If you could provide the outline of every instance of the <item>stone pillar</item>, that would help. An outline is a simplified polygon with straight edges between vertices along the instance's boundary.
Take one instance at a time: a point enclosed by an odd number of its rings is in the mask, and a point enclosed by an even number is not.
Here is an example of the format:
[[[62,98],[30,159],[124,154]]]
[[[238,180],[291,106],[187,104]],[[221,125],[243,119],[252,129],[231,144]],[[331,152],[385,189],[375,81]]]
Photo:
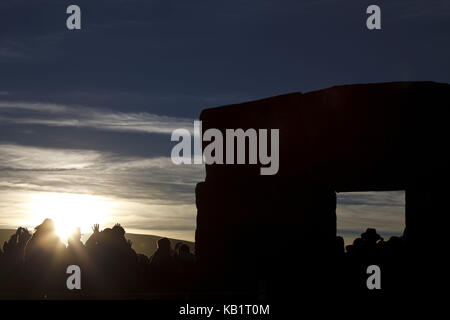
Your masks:
[[[449,187],[439,184],[423,183],[423,184],[408,188],[405,193],[406,203],[405,214],[406,236],[408,241],[415,246],[432,251],[436,248],[448,245],[449,229],[448,225],[450,212],[448,208]]]
[[[329,257],[329,251],[333,249],[336,232],[336,193],[329,188],[306,183],[294,178],[256,178],[234,181],[209,181],[197,184],[196,192],[198,213],[196,236],[196,254],[205,276],[210,284],[219,279],[225,279],[224,283],[216,285],[246,291],[260,281],[266,281],[284,279],[291,277],[297,281],[304,277],[313,280],[306,270],[318,270],[322,260]]]
[[[448,283],[448,272],[447,268],[448,264],[449,236],[449,215],[450,215],[448,203],[449,195],[449,186],[444,183],[432,183],[428,181],[411,187],[406,190],[406,211],[405,209],[406,238],[409,251],[407,269],[404,271],[409,273],[408,282],[410,288],[419,294],[425,290],[433,294],[446,287]]]

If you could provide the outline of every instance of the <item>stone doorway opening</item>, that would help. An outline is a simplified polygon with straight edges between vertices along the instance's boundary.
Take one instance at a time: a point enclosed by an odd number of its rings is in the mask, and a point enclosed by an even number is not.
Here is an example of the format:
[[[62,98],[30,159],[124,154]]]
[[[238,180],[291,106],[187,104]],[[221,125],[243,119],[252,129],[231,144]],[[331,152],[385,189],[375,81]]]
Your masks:
[[[401,236],[405,228],[405,191],[380,191],[358,192],[343,192],[337,193],[336,217],[337,221],[337,235],[343,237],[346,245],[350,244],[364,232],[368,228],[375,228],[380,235],[386,241],[392,236]]]

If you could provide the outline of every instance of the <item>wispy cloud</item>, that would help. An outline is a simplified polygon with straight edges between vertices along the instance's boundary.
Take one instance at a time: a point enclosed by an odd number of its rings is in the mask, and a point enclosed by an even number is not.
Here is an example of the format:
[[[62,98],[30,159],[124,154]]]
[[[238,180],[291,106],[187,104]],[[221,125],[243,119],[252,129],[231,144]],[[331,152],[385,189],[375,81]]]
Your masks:
[[[7,109],[14,110],[23,110],[34,111],[42,113],[69,113],[72,109],[68,107],[63,105],[58,104],[44,103],[39,103],[17,102],[0,102],[0,109],[9,110]]]
[[[95,151],[62,150],[41,148],[37,147],[31,147],[5,144],[0,146],[0,170],[36,170],[60,170],[81,169],[91,166],[99,160],[101,156],[101,154]]]
[[[110,110],[80,106],[69,106],[56,104],[42,103],[8,102],[0,102],[0,122],[29,125],[40,125],[58,127],[82,127],[100,130],[126,132],[134,132],[171,134],[174,129],[181,128],[191,128],[193,124],[193,119],[179,118],[159,115],[143,112],[137,113],[115,112]],[[11,110],[20,111],[15,114],[11,114]],[[23,111],[31,111],[28,114]]]
[[[93,193],[128,199],[151,199],[156,202],[167,203],[181,203],[193,198],[192,192],[196,183],[204,179],[204,168],[200,166],[176,166],[169,157],[143,158],[119,155],[114,153],[84,150],[41,148],[7,144],[0,146],[0,169],[2,173],[2,179],[0,187],[55,192]]]

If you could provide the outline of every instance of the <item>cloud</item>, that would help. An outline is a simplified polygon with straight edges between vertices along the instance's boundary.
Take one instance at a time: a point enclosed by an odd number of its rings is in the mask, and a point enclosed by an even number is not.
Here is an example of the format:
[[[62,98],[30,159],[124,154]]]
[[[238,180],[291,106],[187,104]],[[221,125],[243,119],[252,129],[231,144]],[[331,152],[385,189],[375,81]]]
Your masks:
[[[204,180],[204,167],[197,165],[174,165],[169,157],[144,158],[120,155],[109,152],[102,152],[90,150],[57,149],[5,144],[0,145],[0,168],[2,175],[2,181],[0,181],[0,189],[6,189],[53,192],[85,193],[103,195],[114,198],[129,199],[151,200],[155,203],[170,204],[193,204],[195,184]]]
[[[63,105],[58,104],[44,103],[38,103],[18,102],[0,102],[0,109],[24,110],[33,111],[44,113],[67,113],[71,111],[71,108]]]
[[[30,217],[25,205],[36,195],[53,193],[86,194],[98,196],[114,204],[108,215],[108,219],[100,223],[111,225],[117,222],[122,223],[128,232],[149,233],[158,234],[190,240],[194,238],[196,208],[195,207],[195,184],[204,180],[204,166],[187,165],[183,166],[174,165],[169,157],[144,158],[91,150],[57,149],[8,144],[0,144],[0,173],[2,177],[0,181],[0,218],[3,222],[3,227],[16,227],[20,225],[28,225]]]
[[[393,191],[389,192],[360,192],[338,193],[337,198],[337,224],[338,234],[343,235],[347,244],[357,237],[369,227],[377,229],[378,233],[385,237],[396,235],[401,235],[405,226],[405,200],[403,191]]]
[[[185,128],[190,129],[193,125],[193,119],[180,118],[153,114],[145,112],[136,113],[116,112],[110,110],[80,106],[76,107],[56,104],[44,103],[8,102],[0,102],[0,122],[29,125],[40,125],[56,127],[79,127],[110,131],[125,132],[157,133],[162,134],[171,134],[174,129],[181,128]]]
[[[36,147],[30,147],[5,144],[0,145],[0,170],[61,170],[80,169],[88,167],[94,164],[101,156],[98,152],[92,151],[64,150],[40,148]]]

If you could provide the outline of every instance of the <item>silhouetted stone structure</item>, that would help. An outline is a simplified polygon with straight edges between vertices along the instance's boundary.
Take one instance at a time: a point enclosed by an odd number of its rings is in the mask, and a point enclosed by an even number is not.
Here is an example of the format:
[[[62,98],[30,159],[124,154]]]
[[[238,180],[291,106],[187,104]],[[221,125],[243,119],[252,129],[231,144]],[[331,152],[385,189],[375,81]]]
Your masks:
[[[196,238],[196,253],[201,265],[212,272],[211,279],[243,277],[249,281],[277,277],[285,271],[291,275],[301,269],[314,269],[316,274],[324,271],[316,268],[329,258],[336,232],[336,192],[406,190],[406,237],[416,250],[428,249],[427,240],[443,245],[429,252],[427,263],[432,264],[437,252],[448,244],[446,233],[448,228],[449,162],[448,148],[449,128],[447,113],[450,107],[450,85],[430,82],[398,82],[388,83],[338,86],[305,94],[295,93],[234,105],[203,110],[201,117],[204,131],[210,128],[220,129],[225,136],[225,129],[280,128],[280,169],[276,176],[260,176],[260,165],[206,165],[206,181],[198,184],[196,192],[198,212]],[[287,257],[291,258],[299,253],[310,264],[299,262],[293,266],[286,266]]]

